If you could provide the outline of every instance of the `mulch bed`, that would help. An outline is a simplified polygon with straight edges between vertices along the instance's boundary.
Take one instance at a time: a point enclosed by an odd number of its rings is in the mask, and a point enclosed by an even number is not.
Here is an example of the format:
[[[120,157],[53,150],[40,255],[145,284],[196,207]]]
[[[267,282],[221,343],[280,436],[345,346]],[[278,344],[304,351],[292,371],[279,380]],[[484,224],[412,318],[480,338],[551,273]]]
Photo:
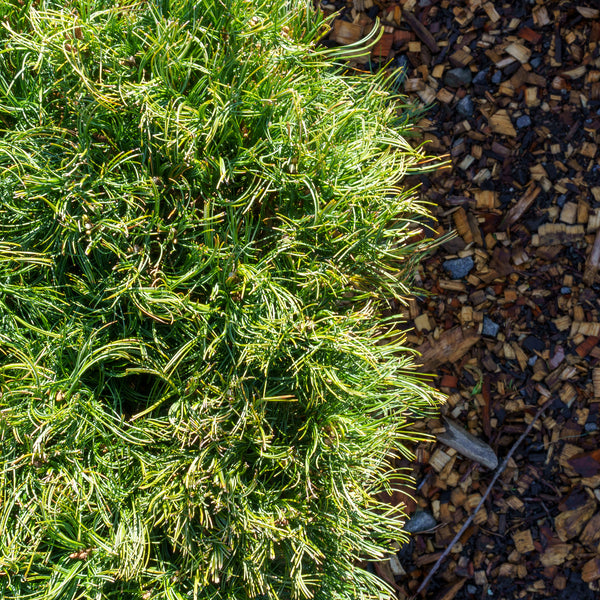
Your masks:
[[[472,523],[417,597],[441,600],[543,598],[588,600],[600,598],[600,275],[600,13],[597,2],[548,1],[524,2],[407,0],[403,2],[356,1],[321,3],[324,12],[341,11],[326,43],[347,44],[362,38],[379,19],[385,31],[366,64],[357,60],[357,68],[376,69],[387,63],[405,67],[404,91],[413,101],[432,105],[419,124],[419,141],[428,141],[431,154],[449,154],[449,167],[404,182],[408,185],[421,183],[421,193],[434,204],[436,235],[457,234],[445,239],[423,264],[420,273],[424,294],[411,302],[406,315],[413,328],[408,341],[423,352],[424,371],[436,374],[433,383],[449,395],[442,413],[488,444],[502,461],[542,405],[551,401],[506,466]],[[417,464],[398,462],[411,468],[420,488],[408,510],[424,510],[436,519],[434,527],[419,533],[390,561],[377,565],[377,572],[394,586],[400,598],[412,597],[431,568],[476,507],[495,473],[438,442],[417,447]],[[433,419],[422,426],[434,434],[444,431],[445,423]],[[389,501],[408,500],[397,492]]]

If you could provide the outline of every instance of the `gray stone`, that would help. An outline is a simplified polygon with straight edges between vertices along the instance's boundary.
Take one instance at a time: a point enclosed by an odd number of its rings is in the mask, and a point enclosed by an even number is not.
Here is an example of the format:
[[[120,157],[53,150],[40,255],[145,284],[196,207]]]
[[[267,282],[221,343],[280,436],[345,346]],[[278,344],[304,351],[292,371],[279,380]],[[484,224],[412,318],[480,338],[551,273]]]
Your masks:
[[[479,85],[483,85],[486,83],[489,69],[485,69],[480,71],[474,76],[473,80],[473,84]]]
[[[435,527],[438,524],[433,516],[424,510],[417,510],[404,525],[404,530],[410,533],[414,534],[429,530]]]
[[[402,577],[406,575],[406,572],[400,561],[396,555],[392,554],[389,558],[389,565],[392,572],[395,577]]]
[[[474,266],[474,262],[472,257],[466,257],[460,258],[446,260],[443,264],[443,268],[447,271],[452,279],[460,279],[467,276]]]
[[[585,428],[586,432],[593,432],[598,430],[598,426],[597,424],[593,422],[589,422],[584,425],[584,430]]]
[[[445,73],[444,78],[444,84],[450,87],[457,88],[463,86],[469,85],[472,80],[472,74],[470,70],[465,68],[453,68]]]
[[[499,330],[500,326],[486,316],[484,316],[483,320],[482,335],[492,337],[496,337]]]
[[[531,118],[527,115],[523,115],[519,117],[518,117],[516,121],[516,126],[518,129],[526,127],[529,127],[531,124]]]
[[[496,84],[497,85],[501,83],[502,79],[502,72],[498,70],[492,76],[492,83]]]
[[[459,101],[456,106],[456,109],[460,116],[467,118],[473,116],[474,110],[474,104],[470,95],[467,95]]]
[[[454,449],[463,456],[472,460],[492,470],[496,468],[498,464],[498,458],[490,446],[465,430],[461,425],[450,419],[444,417],[444,423],[447,431],[437,434],[437,440]]]

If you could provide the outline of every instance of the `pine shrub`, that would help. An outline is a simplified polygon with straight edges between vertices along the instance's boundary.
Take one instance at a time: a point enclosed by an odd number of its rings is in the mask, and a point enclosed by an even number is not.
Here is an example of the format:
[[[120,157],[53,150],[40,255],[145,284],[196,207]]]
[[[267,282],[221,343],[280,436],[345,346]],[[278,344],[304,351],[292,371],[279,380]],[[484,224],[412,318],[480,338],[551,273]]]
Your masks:
[[[389,488],[391,457],[410,454],[411,421],[436,405],[437,397],[414,372],[415,354],[405,348],[399,316],[382,317],[390,299],[402,302],[412,290],[414,270],[426,246],[419,236],[419,223],[428,213],[412,191],[399,188],[403,175],[426,168],[424,152],[407,144],[411,113],[392,89],[396,76],[345,73],[337,62],[344,53],[317,44],[326,24],[309,2],[298,0],[4,0],[0,6],[0,591],[2,599],[328,599],[388,598],[392,591],[360,564],[384,556],[393,540],[403,540],[402,509],[379,503],[376,493]]]

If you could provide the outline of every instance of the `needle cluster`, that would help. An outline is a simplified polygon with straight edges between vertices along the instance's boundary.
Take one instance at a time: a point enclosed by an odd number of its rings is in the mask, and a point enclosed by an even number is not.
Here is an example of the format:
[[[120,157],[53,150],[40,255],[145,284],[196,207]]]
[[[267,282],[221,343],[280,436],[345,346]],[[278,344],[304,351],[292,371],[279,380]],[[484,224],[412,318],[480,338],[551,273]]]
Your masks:
[[[376,494],[389,486],[390,458],[415,437],[409,422],[435,405],[439,398],[414,373],[414,355],[404,347],[398,318],[381,316],[390,298],[402,301],[410,292],[415,267],[425,248],[417,222],[428,214],[411,191],[398,186],[404,174],[423,170],[424,153],[406,143],[410,113],[389,88],[395,76],[344,74],[333,51],[317,45],[325,23],[308,1],[292,0],[4,0],[0,10],[0,597],[38,600],[113,599],[277,600],[387,598],[391,591],[358,563],[383,556],[393,540],[403,540],[401,509],[380,503]]]

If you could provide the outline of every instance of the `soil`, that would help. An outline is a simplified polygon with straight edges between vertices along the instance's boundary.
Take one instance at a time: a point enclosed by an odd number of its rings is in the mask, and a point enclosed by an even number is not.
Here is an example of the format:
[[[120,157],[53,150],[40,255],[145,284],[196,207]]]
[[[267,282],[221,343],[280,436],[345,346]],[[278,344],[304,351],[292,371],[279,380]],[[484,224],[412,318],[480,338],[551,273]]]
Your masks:
[[[436,524],[417,534],[394,556],[374,567],[397,591],[399,598],[432,598],[436,600],[546,598],[589,600],[600,598],[600,252],[600,15],[597,2],[448,0],[362,1],[321,3],[325,13],[340,11],[327,41],[329,45],[346,44],[364,37],[372,27],[383,26],[381,38],[368,57],[348,65],[360,69],[402,68],[403,90],[413,102],[430,107],[419,123],[417,142],[427,142],[431,155],[447,155],[448,167],[403,181],[405,185],[420,184],[420,193],[434,205],[435,235],[441,242],[423,263],[420,272],[422,295],[411,300],[405,314],[413,329],[407,340],[422,352],[423,369],[449,397],[441,412],[488,446],[499,458],[499,467],[487,468],[438,441],[416,447],[417,463],[398,461],[398,466],[411,468],[419,487],[413,501],[400,491],[387,498],[391,502],[406,502],[409,512],[426,511]],[[502,461],[533,419],[533,427],[503,468]],[[432,435],[446,431],[439,418],[421,424]],[[475,510],[498,469],[503,469],[479,511]],[[423,590],[418,589],[444,551],[448,552]],[[456,544],[451,541],[470,516],[473,521]],[[540,405],[546,409],[535,419]]]

